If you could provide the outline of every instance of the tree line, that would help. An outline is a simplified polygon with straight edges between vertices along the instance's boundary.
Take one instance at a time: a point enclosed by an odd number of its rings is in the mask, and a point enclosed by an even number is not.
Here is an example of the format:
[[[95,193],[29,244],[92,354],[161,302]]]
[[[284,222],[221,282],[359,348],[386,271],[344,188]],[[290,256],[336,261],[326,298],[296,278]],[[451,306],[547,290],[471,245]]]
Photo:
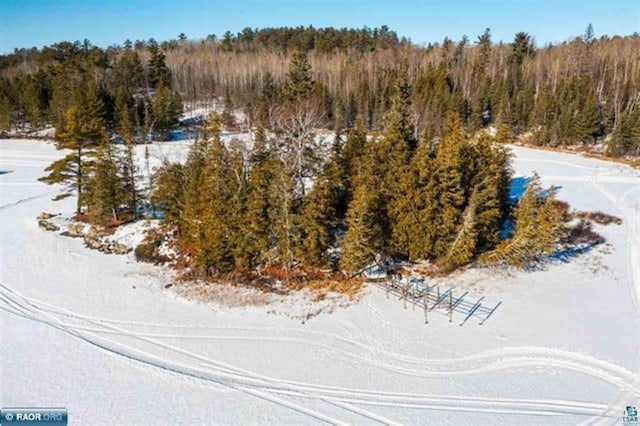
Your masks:
[[[68,154],[48,167],[44,182],[67,186],[59,198],[75,195],[77,216],[90,222],[115,225],[159,212],[165,235],[170,235],[184,261],[205,276],[218,276],[276,266],[286,271],[332,269],[354,273],[371,264],[392,260],[430,260],[440,271],[449,271],[477,260],[484,263],[525,266],[554,251],[562,226],[552,190],[545,194],[535,178],[515,208],[508,197],[511,180],[510,155],[502,142],[509,129],[503,125],[494,137],[487,132],[468,134],[459,115],[449,111],[441,138],[416,137],[411,109],[412,93],[406,77],[394,89],[381,132],[369,132],[361,115],[347,132],[337,126],[332,144],[315,133],[324,112],[314,96],[315,84],[306,54],[294,54],[281,90],[261,92],[261,107],[256,110],[256,125],[252,127],[250,144],[238,140],[222,141],[222,116],[215,113],[204,123],[202,134],[192,145],[186,163],[164,162],[148,183],[143,183],[135,153],[135,112],[125,107],[118,110],[117,131],[124,143],[112,144],[104,117],[104,104],[95,85],[91,83],[64,115],[57,130],[58,148],[68,150]],[[514,229],[505,231],[505,223],[515,223]],[[271,102],[279,102],[275,109],[270,109]]]
[[[322,110],[325,127],[347,129],[354,126],[356,117],[361,116],[368,130],[381,130],[391,102],[391,95],[401,79],[406,79],[411,89],[411,109],[414,137],[435,138],[443,134],[447,112],[458,114],[469,133],[488,126],[508,125],[512,133],[525,135],[530,142],[543,146],[558,146],[602,142],[607,153],[613,156],[638,155],[640,148],[640,39],[637,35],[596,38],[590,25],[583,35],[559,44],[537,47],[531,35],[522,32],[515,35],[511,43],[493,43],[489,28],[471,42],[468,37],[421,46],[413,44],[386,27],[355,29],[315,28],[311,27],[246,29],[239,33],[191,41],[182,33],[177,39],[158,44],[155,40],[130,42],[104,49],[94,46],[89,42],[64,42],[38,49],[22,49],[0,58],[0,127],[5,129],[27,123],[37,127],[47,123],[58,124],[75,90],[82,90],[82,80],[92,80],[97,86],[105,107],[104,120],[112,130],[116,125],[115,104],[123,83],[133,93],[127,102],[137,108],[137,126],[150,128],[154,120],[150,91],[161,81],[162,87],[171,89],[172,97],[194,102],[208,102],[224,96],[228,102],[252,112],[262,93],[272,88],[282,93],[289,61],[300,52],[306,54],[313,69],[314,95]],[[170,113],[169,120],[159,119],[156,124],[164,128],[176,124]]]

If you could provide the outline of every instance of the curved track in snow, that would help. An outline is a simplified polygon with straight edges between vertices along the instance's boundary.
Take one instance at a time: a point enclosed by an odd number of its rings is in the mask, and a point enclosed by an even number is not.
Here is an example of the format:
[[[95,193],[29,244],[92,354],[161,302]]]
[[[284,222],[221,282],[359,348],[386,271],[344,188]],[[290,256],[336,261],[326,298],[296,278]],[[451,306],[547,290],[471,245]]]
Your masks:
[[[150,365],[184,375],[215,382],[244,391],[260,392],[261,397],[267,394],[319,400],[333,403],[374,420],[389,424],[394,422],[352,405],[401,407],[423,409],[447,409],[491,413],[537,415],[602,415],[607,406],[603,404],[576,401],[467,397],[424,394],[409,394],[317,385],[271,378],[226,364],[163,342],[159,338],[180,338],[181,335],[131,332],[120,326],[109,325],[104,321],[84,317],[25,296],[0,283],[0,298],[3,310],[50,325],[110,352]],[[469,357],[444,360],[421,360],[414,372],[422,376],[475,374],[529,366],[551,366],[584,373],[620,387],[638,388],[640,383],[628,382],[629,371],[614,364],[584,355],[554,349],[526,347],[498,349]],[[170,351],[175,357],[158,356],[148,349],[142,350],[117,341],[118,336],[133,338],[157,348]],[[289,404],[290,408],[329,422],[335,421],[317,413],[308,413],[302,408]],[[314,341],[297,338],[296,343],[309,344]],[[196,337],[214,340],[218,337],[205,335]],[[479,366],[475,368],[468,367],[476,361]],[[77,323],[69,323],[68,319],[74,319]],[[330,345],[325,349],[336,349]],[[256,336],[255,340],[266,339]],[[420,373],[420,368],[427,370]],[[341,355],[348,354],[342,350]]]

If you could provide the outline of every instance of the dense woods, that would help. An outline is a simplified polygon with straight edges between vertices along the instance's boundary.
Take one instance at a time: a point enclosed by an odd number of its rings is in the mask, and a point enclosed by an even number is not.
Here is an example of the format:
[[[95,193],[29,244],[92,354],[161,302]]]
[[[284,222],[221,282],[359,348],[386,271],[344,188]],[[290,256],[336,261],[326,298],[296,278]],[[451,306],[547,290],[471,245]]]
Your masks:
[[[44,182],[65,184],[69,190],[60,196],[77,195],[77,215],[92,222],[116,224],[159,213],[163,235],[151,236],[139,252],[149,254],[168,236],[184,262],[203,277],[276,268],[285,271],[341,270],[353,275],[366,266],[391,260],[427,261],[442,273],[474,262],[527,267],[555,251],[564,229],[553,189],[543,191],[535,175],[519,201],[510,198],[511,172],[509,150],[503,146],[524,131],[538,145],[592,144],[603,141],[609,155],[638,155],[640,132],[638,36],[594,39],[590,28],[584,36],[559,46],[536,48],[530,35],[518,33],[511,44],[492,45],[489,29],[472,46],[467,39],[425,47],[415,46],[384,27],[372,30],[268,29],[191,42],[184,37],[159,45],[153,40],[103,50],[87,43],[62,43],[36,51],[20,51],[2,58],[2,102],[5,125],[34,127],[54,123],[59,147],[71,152],[48,168]],[[185,164],[165,162],[148,183],[141,181],[133,147],[149,138],[166,137],[178,123],[183,101],[205,102],[220,97],[225,105],[203,122]],[[222,129],[240,126],[249,134],[249,141],[222,141]],[[328,143],[326,129],[332,129],[334,142]]]
[[[433,138],[442,136],[447,112],[453,112],[460,116],[466,130],[472,132],[487,126],[507,125],[512,134],[526,133],[532,143],[548,146],[603,143],[603,150],[611,156],[638,155],[640,147],[640,39],[637,35],[596,38],[590,25],[582,36],[557,45],[537,47],[529,34],[517,33],[511,43],[493,43],[489,29],[472,41],[466,37],[458,41],[449,40],[422,47],[403,39],[386,27],[373,29],[289,28],[246,29],[237,34],[212,35],[203,40],[190,41],[182,34],[176,39],[159,44],[153,40],[130,42],[102,49],[85,42],[64,42],[39,49],[25,49],[0,57],[0,126],[5,129],[11,126],[58,124],[78,93],[91,80],[97,87],[105,106],[104,119],[110,129],[116,129],[117,111],[123,103],[133,110],[133,124],[146,131],[152,128],[162,134],[174,124],[182,100],[208,102],[217,97],[249,113],[252,118],[264,118],[286,94],[285,81],[290,59],[299,52],[306,54],[312,70],[312,97],[317,101],[324,127],[347,129],[354,126],[359,115],[368,130],[381,130],[395,89],[402,80],[406,80],[414,138]],[[170,88],[170,92],[160,89],[160,100],[152,102],[156,89]]]

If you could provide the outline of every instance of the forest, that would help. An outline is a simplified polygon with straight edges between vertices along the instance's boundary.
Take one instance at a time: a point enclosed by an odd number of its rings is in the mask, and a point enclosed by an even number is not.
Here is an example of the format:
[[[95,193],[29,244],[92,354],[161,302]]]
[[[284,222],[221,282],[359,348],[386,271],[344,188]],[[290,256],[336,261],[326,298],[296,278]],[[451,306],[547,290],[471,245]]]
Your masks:
[[[111,226],[145,217],[161,217],[161,232],[151,233],[135,252],[140,259],[157,259],[160,246],[168,237],[184,265],[201,277],[218,277],[277,268],[287,271],[340,271],[350,277],[369,265],[392,261],[426,261],[442,274],[476,261],[480,264],[528,267],[553,254],[565,234],[563,206],[556,201],[553,188],[544,191],[535,175],[518,201],[509,197],[512,174],[507,144],[526,131],[537,145],[602,144],[610,156],[638,155],[640,133],[637,36],[595,39],[590,25],[583,36],[562,45],[537,49],[530,35],[518,32],[512,43],[493,45],[488,28],[472,46],[467,39],[425,47],[417,46],[386,28],[354,30],[299,28],[251,30],[193,42],[182,36],[170,42],[125,42],[123,46],[101,49],[88,43],[60,43],[40,50],[20,51],[2,58],[2,111],[4,128],[55,125],[57,146],[70,152],[47,168],[46,183],[66,185],[67,190],[57,197],[77,196],[76,218]],[[166,138],[178,124],[184,101],[195,104],[223,98],[223,108],[203,122],[185,164],[166,162],[144,183],[135,158],[135,144]],[[241,129],[249,135],[250,143],[222,141],[222,129]],[[329,128],[333,136],[331,144],[325,137]]]
[[[250,120],[264,120],[284,97],[284,86],[289,63],[295,54],[304,54],[309,62],[313,80],[312,96],[319,105],[323,128],[349,130],[361,116],[368,131],[381,130],[400,80],[406,80],[410,91],[410,109],[414,138],[432,139],[442,136],[448,112],[456,113],[470,133],[489,126],[507,125],[513,135],[524,135],[531,144],[553,147],[597,144],[601,152],[611,156],[637,156],[640,151],[640,38],[638,34],[597,38],[590,24],[582,35],[556,45],[536,46],[532,36],[522,32],[515,35],[511,43],[494,43],[488,28],[473,42],[467,37],[419,47],[386,27],[355,29],[315,28],[311,27],[246,29],[236,34],[211,35],[201,40],[188,40],[184,34],[163,43],[152,40],[125,41],[122,46],[98,47],[88,42],[63,42],[37,49],[22,49],[0,57],[0,130],[23,126],[38,128],[48,123],[58,125],[68,109],[87,85],[93,85],[104,105],[104,119],[111,132],[115,130],[118,112],[124,104],[135,110],[133,126],[139,132],[157,131],[159,138],[177,124],[177,113],[182,102],[208,102],[223,98],[229,107],[244,110]],[[161,93],[155,101],[156,89]]]

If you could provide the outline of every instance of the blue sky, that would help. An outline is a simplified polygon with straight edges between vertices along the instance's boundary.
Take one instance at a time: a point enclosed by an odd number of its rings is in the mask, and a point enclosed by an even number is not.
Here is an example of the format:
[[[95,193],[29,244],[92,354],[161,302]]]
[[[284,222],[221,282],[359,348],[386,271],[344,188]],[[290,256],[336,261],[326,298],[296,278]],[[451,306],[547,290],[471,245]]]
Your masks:
[[[37,47],[59,41],[89,39],[95,44],[102,46],[120,43],[127,38],[133,40],[153,37],[160,41],[175,37],[183,31],[190,38],[201,38],[209,34],[221,35],[226,29],[236,32],[247,26],[252,27],[312,25],[316,26],[355,27],[388,25],[402,36],[406,36],[418,43],[441,41],[446,36],[457,40],[466,33],[472,41],[487,27],[491,28],[494,41],[510,41],[517,31],[526,31],[533,35],[539,44],[562,41],[582,33],[589,22],[593,24],[597,36],[604,34],[617,34],[626,35],[640,30],[640,0],[437,0],[402,1],[360,0],[347,1],[329,0],[231,0],[223,1],[188,0],[180,1],[158,0],[0,0],[0,52],[7,53],[18,47]]]

